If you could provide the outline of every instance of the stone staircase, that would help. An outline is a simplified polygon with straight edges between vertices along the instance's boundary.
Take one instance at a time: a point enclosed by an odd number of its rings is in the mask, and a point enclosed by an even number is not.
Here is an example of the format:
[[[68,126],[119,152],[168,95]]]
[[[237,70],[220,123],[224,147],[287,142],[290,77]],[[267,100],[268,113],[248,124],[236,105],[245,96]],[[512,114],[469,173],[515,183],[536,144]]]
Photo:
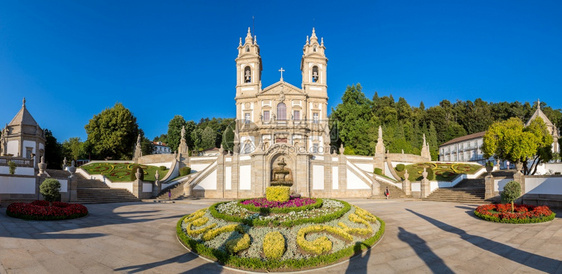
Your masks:
[[[77,173],[74,175],[77,176],[77,202],[82,204],[95,203],[107,203],[130,202],[139,202],[140,200],[135,196],[127,190],[123,189],[113,189],[109,188],[106,184],[98,180],[88,179]]]
[[[380,181],[379,180],[380,185],[379,192],[379,194],[372,197],[374,199],[386,199],[385,195],[384,194],[386,187],[388,187],[390,194],[389,199],[406,198],[410,198],[413,196],[407,196],[403,191],[403,190],[393,185]]]
[[[455,187],[449,188],[440,188],[433,192],[428,197],[422,200],[433,201],[448,202],[465,203],[484,204],[488,203],[485,199],[485,186],[483,177],[476,179],[465,179],[459,183]]]
[[[171,199],[173,200],[185,198],[184,195],[184,187],[186,183],[190,183],[195,177],[194,175],[191,175],[192,177],[185,181],[174,185],[165,189],[160,192],[156,198],[158,200],[169,200],[168,191],[169,189],[171,192]]]

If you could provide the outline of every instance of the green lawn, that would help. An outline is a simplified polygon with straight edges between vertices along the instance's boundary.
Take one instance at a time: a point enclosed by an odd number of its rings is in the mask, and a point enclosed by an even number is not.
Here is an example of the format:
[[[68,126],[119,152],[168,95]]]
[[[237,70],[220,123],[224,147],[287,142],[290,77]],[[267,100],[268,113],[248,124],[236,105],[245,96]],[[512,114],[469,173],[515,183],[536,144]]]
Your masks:
[[[424,167],[428,169],[430,168],[433,169],[435,176],[434,180],[441,181],[452,181],[457,175],[462,174],[472,174],[476,173],[480,169],[484,167],[476,164],[452,163],[419,163],[415,164],[405,165],[405,167],[408,171],[410,181],[421,181],[423,178],[422,174]],[[404,180],[404,175],[405,171],[396,171],[399,176]]]
[[[131,169],[134,163],[114,163],[109,162],[105,163],[98,163],[88,164],[80,167],[90,174],[101,174],[106,176],[110,180],[114,182],[126,182],[131,181],[130,177],[131,173]],[[144,181],[155,181],[155,173],[159,171],[159,178],[162,180],[169,170],[160,170],[160,168],[155,166],[141,165],[143,169],[144,175]]]

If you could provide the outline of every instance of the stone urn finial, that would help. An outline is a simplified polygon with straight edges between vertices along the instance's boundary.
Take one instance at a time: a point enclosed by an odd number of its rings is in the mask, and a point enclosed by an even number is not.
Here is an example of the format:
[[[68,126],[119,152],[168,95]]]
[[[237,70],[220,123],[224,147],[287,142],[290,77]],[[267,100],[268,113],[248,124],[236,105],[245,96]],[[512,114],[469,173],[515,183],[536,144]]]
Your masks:
[[[140,180],[141,178],[142,172],[141,174],[141,170],[139,167],[136,171],[135,175],[137,180]]]
[[[427,179],[428,171],[427,173],[425,166],[424,169],[422,173],[423,179]]]
[[[40,161],[40,163],[38,165],[39,171],[39,175],[41,175],[45,174],[45,170],[47,165],[46,165],[45,161],[44,156],[41,156]]]
[[[405,169],[404,178],[404,180],[408,180],[409,176],[409,174],[407,170],[408,169]]]

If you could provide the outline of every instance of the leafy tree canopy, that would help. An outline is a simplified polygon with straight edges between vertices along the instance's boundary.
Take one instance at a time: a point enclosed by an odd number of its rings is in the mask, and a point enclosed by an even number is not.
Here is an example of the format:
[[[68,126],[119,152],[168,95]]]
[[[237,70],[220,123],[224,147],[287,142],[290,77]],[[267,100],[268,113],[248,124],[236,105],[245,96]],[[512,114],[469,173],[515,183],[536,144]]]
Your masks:
[[[93,117],[85,127],[88,136],[87,141],[89,144],[92,154],[99,158],[103,158],[110,157],[114,159],[131,159],[139,131],[139,128],[136,119],[131,112],[120,103],[116,103],[114,107],[106,109]]]

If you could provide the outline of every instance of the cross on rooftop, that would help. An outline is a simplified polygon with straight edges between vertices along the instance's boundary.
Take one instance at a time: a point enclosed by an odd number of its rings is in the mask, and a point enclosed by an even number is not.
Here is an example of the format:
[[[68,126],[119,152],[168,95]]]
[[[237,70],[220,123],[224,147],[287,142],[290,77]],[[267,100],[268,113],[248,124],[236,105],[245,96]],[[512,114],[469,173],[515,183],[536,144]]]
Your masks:
[[[279,79],[283,80],[283,73],[285,70],[281,67],[279,70],[281,74],[281,78]]]

